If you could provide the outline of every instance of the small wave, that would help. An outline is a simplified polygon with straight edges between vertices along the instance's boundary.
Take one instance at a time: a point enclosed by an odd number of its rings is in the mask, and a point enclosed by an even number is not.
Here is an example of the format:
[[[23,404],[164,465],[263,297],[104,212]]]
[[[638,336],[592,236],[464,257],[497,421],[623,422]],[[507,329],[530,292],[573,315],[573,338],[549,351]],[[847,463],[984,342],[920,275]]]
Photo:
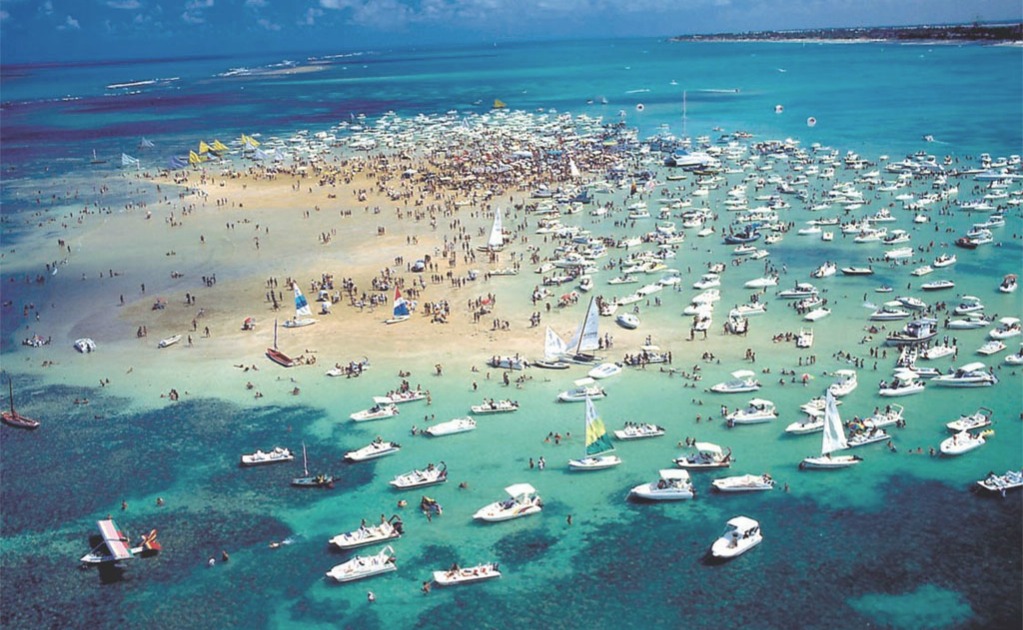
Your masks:
[[[629,94],[644,93],[650,92],[650,89],[649,89],[643,88],[645,89],[639,89],[629,90],[625,92],[625,94]]]

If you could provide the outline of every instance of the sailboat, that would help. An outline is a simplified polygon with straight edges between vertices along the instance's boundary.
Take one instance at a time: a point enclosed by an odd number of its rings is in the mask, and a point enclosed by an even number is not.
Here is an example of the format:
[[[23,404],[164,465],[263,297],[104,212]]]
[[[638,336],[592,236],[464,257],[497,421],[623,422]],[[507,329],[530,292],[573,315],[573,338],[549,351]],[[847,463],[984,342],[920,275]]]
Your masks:
[[[283,324],[285,328],[295,328],[307,326],[316,323],[317,320],[311,318],[312,312],[305,297],[301,292],[297,283],[293,283],[296,313],[293,319],[287,320]]]
[[[848,448],[845,432],[837,407],[836,401],[830,389],[826,393],[824,424],[821,453],[821,457],[807,457],[800,464],[800,469],[831,469],[848,467],[857,464],[863,459],[853,455],[832,456],[834,451]]]
[[[387,324],[393,324],[405,321],[410,318],[410,310],[408,302],[401,296],[400,289],[396,288],[393,305],[392,317],[384,321]]]
[[[566,362],[560,360],[566,350],[566,343],[547,325],[544,348],[544,359],[539,361],[532,362],[532,366],[549,369],[567,369],[570,365]]]
[[[598,359],[588,352],[600,348],[599,323],[599,312],[594,297],[591,297],[583,322],[566,345],[573,353],[571,360],[578,363],[592,363]]]
[[[41,426],[39,422],[29,417],[23,416],[16,411],[13,400],[13,381],[9,377],[9,395],[10,411],[3,411],[0,415],[3,422],[13,427],[25,429],[35,429]]]
[[[328,488],[333,487],[334,477],[328,474],[324,474],[310,475],[308,468],[306,446],[303,442],[303,476],[292,479],[291,485],[297,487],[326,487]]]
[[[486,245],[478,247],[478,251],[489,252],[494,252],[501,251],[504,246],[504,238],[502,220],[502,212],[500,208],[496,208],[494,215],[494,219],[488,241]]]
[[[277,321],[275,318],[274,335],[274,340],[273,347],[266,350],[266,355],[269,359],[282,366],[288,368],[292,367],[298,364],[297,360],[293,359],[278,349],[277,344]]]
[[[574,470],[599,470],[619,465],[623,462],[617,455],[607,454],[615,449],[607,433],[604,423],[597,413],[594,405],[591,399],[587,396],[586,401],[585,430],[585,441],[584,456],[579,459],[573,459],[569,461],[569,467]]]

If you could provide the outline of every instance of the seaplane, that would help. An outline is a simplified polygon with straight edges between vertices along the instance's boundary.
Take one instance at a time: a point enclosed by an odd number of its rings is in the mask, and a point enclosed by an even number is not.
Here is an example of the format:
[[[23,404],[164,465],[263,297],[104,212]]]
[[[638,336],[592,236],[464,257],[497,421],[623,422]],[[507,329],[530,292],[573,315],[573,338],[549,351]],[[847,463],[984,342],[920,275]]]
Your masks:
[[[100,533],[90,536],[91,551],[81,558],[82,565],[86,567],[98,565],[101,569],[105,566],[115,566],[119,568],[126,568],[123,563],[136,557],[150,557],[158,554],[162,547],[157,540],[157,530],[153,529],[148,534],[141,536],[138,546],[130,547],[130,540],[126,533],[119,529],[112,519],[104,519],[96,522]]]

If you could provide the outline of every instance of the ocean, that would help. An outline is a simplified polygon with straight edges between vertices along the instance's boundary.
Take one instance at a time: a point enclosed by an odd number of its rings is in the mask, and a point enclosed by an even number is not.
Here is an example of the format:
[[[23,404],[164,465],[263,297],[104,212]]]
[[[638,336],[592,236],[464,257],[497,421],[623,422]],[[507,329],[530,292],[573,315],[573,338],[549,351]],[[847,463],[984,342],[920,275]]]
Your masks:
[[[1023,376],[1001,360],[1020,342],[989,358],[973,354],[989,329],[940,332],[959,341],[961,359],[986,361],[1001,379],[994,388],[928,390],[896,401],[905,406],[906,428],[891,428],[897,453],[880,444],[856,450],[866,461],[848,471],[798,471],[801,458],[819,453],[819,434],[791,437],[783,429],[853,356],[864,361],[857,390],[842,400],[842,417],[865,416],[892,401],[876,395],[876,382],[889,378],[897,352],[864,328],[879,284],[918,286],[908,267],[875,262],[876,276],[817,279],[833,313],[817,323],[811,351],[772,338],[808,326],[768,291],[768,314],[750,318],[749,337],[723,336],[717,323],[706,342],[688,342],[688,319],[680,315],[708,262],[730,260],[730,246],[690,234],[669,266],[684,271],[683,291],[665,290],[639,310],[649,330],[623,331],[605,318],[600,326],[625,348],[657,329],[655,343],[674,352],[676,370],[701,373],[698,382],[650,365],[606,380],[607,398],[595,403],[610,431],[629,421],[655,422],[669,431],[664,438],[616,443],[624,465],[602,472],[569,472],[566,460],[582,455],[583,406],[552,402],[584,369],[562,373],[531,369],[521,388],[505,387],[484,365],[492,349],[438,349],[452,365],[437,377],[432,357],[377,361],[359,379],[326,379],[317,368],[298,373],[300,398],[261,356],[231,357],[231,363],[260,363],[267,403],[238,395],[237,376],[203,363],[204,386],[179,404],[154,403],[152,382],[125,390],[81,384],[98,376],[69,343],[86,333],[78,317],[111,311],[70,269],[47,279],[39,244],[52,246],[78,211],[99,201],[112,208],[162,196],[149,185],[121,183],[122,152],[155,169],[204,140],[230,142],[245,132],[267,140],[394,116],[487,114],[495,99],[536,116],[585,115],[637,128],[640,138],[666,133],[712,137],[733,131],[860,155],[877,166],[924,151],[963,169],[1023,152],[1023,56],[1021,47],[874,43],[674,43],[654,38],[402,49],[292,56],[178,58],[0,67],[3,248],[0,356],[21,411],[45,422],[33,433],[0,426],[0,623],[6,627],[251,627],[666,628],[732,625],[751,628],[1017,628],[1023,623],[1023,503],[1019,490],[1004,498],[971,491],[989,471],[1019,470],[1023,448]],[[788,490],[720,496],[709,489],[716,472],[694,472],[695,500],[648,505],[627,500],[630,487],[652,480],[683,450],[675,444],[689,436],[731,447],[737,462],[726,474],[769,473]],[[930,302],[979,295],[992,315],[1022,316],[1021,294],[995,290],[1003,276],[1023,269],[1023,221],[1016,205],[1008,206],[994,245],[956,252],[959,263],[933,276],[955,280],[954,292],[912,293]],[[323,574],[352,555],[329,550],[329,537],[400,512],[407,534],[394,542],[398,571],[352,584],[329,584]],[[164,551],[109,582],[78,566],[97,521],[110,515],[134,536],[156,527]],[[784,271],[778,289],[803,281],[824,260],[861,264],[885,250],[836,235],[833,244],[792,232],[773,249],[769,262]],[[705,390],[739,368],[754,369],[782,415],[771,423],[728,429],[719,408],[744,406],[748,395],[716,395]],[[951,209],[920,225],[889,196],[871,190],[871,212],[888,204],[928,261],[985,215]],[[341,475],[332,490],[298,490],[287,486],[298,465],[240,468],[240,454],[280,444],[298,452],[305,444],[312,468]],[[992,411],[994,433],[983,448],[955,459],[927,455],[948,434],[943,424],[984,406]],[[481,526],[470,515],[520,481],[533,484],[545,502],[540,516]],[[354,425],[346,417],[397,385],[399,368],[431,392],[431,402],[403,404],[400,418]],[[724,565],[707,562],[707,551],[730,517],[740,514],[760,520],[765,541],[753,551]],[[484,397],[517,399],[519,412],[480,417],[473,433],[433,439],[409,435],[411,426],[464,415]],[[498,561],[504,576],[488,583],[421,591],[436,569]],[[397,492],[386,485],[396,474],[444,461],[452,481],[419,491]],[[763,264],[755,261],[727,270],[720,309],[747,301],[742,282],[763,275]],[[49,303],[59,342],[38,351],[20,343],[36,329],[27,313]],[[344,464],[342,456],[378,436],[401,442],[403,452],[371,463]],[[509,278],[504,299],[526,301],[536,275]],[[559,332],[570,331],[582,318],[584,304],[548,316]],[[414,508],[424,493],[443,505],[443,514],[429,521]],[[959,178],[960,201],[984,196],[986,182]],[[784,217],[798,226],[817,216],[796,201]],[[621,228],[579,216],[576,221],[607,237]],[[124,251],[117,266],[146,265],[145,252]],[[372,340],[351,339],[352,356],[371,355]],[[920,196],[932,189],[929,178],[916,178],[907,190]],[[253,272],[241,262],[221,279]],[[735,178],[709,198],[717,205]],[[41,355],[64,365],[39,369]],[[946,358],[931,362],[944,372],[953,362]],[[542,455],[546,470],[529,467]]]

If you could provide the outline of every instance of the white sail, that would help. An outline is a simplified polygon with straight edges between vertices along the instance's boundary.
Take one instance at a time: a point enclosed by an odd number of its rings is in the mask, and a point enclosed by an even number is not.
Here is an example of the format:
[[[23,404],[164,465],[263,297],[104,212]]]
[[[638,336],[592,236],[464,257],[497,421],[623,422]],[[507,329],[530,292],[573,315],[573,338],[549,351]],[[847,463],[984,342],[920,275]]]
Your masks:
[[[488,241],[488,249],[495,250],[501,249],[504,245],[504,239],[502,221],[502,213],[500,207],[495,210],[494,220]]]
[[[300,290],[297,283],[293,285],[295,297],[296,313],[296,318],[311,316],[312,312],[310,307]]]
[[[844,428],[837,407],[836,401],[829,389],[826,393],[826,399],[824,429],[822,441],[822,455],[826,455],[838,450],[848,448],[848,444],[846,438]]]
[[[569,162],[570,170],[570,176],[574,179],[580,178],[580,172],[574,160],[570,158]]]
[[[566,343],[547,325],[545,340],[544,353],[545,359],[549,361],[554,360],[562,356],[566,350]]]
[[[594,298],[591,298],[585,318],[566,346],[576,353],[599,349],[600,337],[598,328],[599,324],[599,313]]]

